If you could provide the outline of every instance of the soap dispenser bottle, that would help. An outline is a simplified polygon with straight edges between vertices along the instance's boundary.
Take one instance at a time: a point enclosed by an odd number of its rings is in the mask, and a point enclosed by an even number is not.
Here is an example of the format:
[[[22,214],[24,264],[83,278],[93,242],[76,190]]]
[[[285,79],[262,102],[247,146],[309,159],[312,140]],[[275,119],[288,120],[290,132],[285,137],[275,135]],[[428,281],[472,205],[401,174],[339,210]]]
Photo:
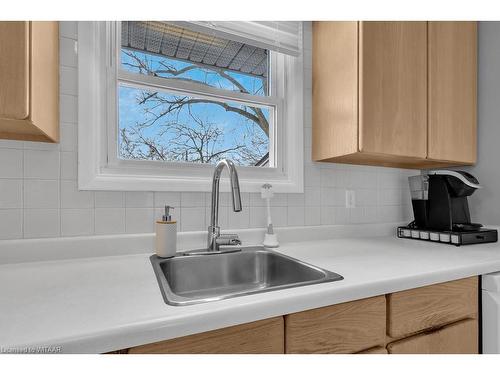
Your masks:
[[[165,207],[165,212],[161,220],[156,221],[156,253],[158,257],[166,258],[175,257],[177,250],[177,222],[172,220],[172,218],[169,211],[175,208],[167,205]]]

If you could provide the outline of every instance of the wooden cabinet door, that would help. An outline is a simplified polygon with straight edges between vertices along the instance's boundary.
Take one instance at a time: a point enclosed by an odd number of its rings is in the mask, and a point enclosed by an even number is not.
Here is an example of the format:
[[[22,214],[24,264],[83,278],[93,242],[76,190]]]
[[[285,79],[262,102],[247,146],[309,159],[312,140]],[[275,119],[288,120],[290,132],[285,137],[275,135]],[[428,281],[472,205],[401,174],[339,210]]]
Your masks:
[[[173,339],[155,343],[134,347],[127,350],[128,354],[284,354],[284,332],[283,317],[278,317],[230,327],[202,333]]]
[[[359,147],[362,152],[400,156],[425,158],[427,154],[427,22],[361,22],[359,33],[359,122],[360,132]]]
[[[387,348],[390,354],[478,354],[478,325],[477,320],[469,319],[442,328],[438,330],[418,335],[389,344]]]
[[[355,353],[356,354],[388,354],[388,352],[386,348],[382,347],[378,346],[380,347],[376,347],[365,350]]]
[[[476,318],[478,307],[478,277],[473,277],[454,281],[422,287],[394,293],[387,295],[388,324],[387,329],[389,336],[396,338],[427,329],[440,326],[469,317]]]
[[[0,118],[9,118],[20,120],[27,118],[29,114],[29,83],[30,79],[29,72],[29,22],[17,22],[5,21],[0,23]]]
[[[285,349],[286,353],[300,354],[305,353],[353,353],[374,347],[384,345],[385,341],[386,313],[385,296],[380,296],[306,311],[285,316]]]
[[[31,21],[31,48],[30,52],[31,58],[31,121],[45,134],[52,140],[57,142],[59,139],[59,95],[49,95],[53,93],[58,93],[59,89],[59,27],[58,22],[48,21]]]
[[[477,22],[429,22],[428,32],[429,36],[429,103],[428,126],[429,135],[428,158],[432,159],[453,161],[465,163],[475,163],[476,159],[477,128],[476,121],[477,89]]]
[[[336,21],[314,21],[313,26],[313,46],[312,93],[313,97],[312,120],[312,159],[318,161],[358,152],[358,23],[353,21],[342,22]]]

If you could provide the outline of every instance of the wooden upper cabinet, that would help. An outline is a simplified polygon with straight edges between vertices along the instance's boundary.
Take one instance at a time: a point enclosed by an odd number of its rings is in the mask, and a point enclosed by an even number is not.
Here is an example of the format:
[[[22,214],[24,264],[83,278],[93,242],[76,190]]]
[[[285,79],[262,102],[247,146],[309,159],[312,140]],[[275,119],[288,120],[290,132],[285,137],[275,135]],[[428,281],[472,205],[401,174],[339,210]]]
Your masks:
[[[19,22],[0,22],[0,139],[28,140],[33,141],[58,142],[59,138],[59,43],[58,22]]]
[[[29,113],[29,26],[27,22],[0,22],[0,118],[25,119]]]
[[[457,161],[465,163],[476,163],[477,132],[476,128],[477,76],[477,22],[429,22],[429,98],[428,129],[429,133],[428,154],[428,159]]]
[[[319,161],[412,168],[429,168],[469,164],[475,162],[476,127],[475,122],[476,100],[475,78],[476,74],[475,22],[313,22],[313,133],[312,156],[315,161]]]
[[[321,161],[348,154],[352,154],[358,152],[358,120],[357,116],[358,106],[358,61],[357,34],[358,26],[357,22],[313,22],[313,80],[312,84],[313,106],[312,110],[313,126],[313,133],[312,156],[314,160]]]
[[[359,125],[360,131],[359,148],[361,152],[392,155],[397,156],[425,158],[427,137],[427,105],[426,101],[427,79],[427,22],[361,22],[359,28],[359,93]]]

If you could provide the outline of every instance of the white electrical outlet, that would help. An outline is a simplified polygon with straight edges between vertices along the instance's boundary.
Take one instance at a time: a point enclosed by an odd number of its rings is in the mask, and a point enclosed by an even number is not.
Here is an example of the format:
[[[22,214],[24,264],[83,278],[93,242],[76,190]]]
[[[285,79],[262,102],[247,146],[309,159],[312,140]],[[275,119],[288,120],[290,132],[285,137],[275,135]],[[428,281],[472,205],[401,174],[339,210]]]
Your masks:
[[[346,208],[355,208],[356,206],[356,202],[355,191],[353,190],[346,190]]]

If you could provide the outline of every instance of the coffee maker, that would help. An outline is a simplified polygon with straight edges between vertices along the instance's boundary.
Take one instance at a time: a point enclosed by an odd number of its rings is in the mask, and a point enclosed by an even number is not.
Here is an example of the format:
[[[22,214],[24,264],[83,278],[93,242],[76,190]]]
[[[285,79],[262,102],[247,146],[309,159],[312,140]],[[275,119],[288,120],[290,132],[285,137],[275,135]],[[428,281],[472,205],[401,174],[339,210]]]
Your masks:
[[[471,222],[467,197],[473,194],[476,190],[481,188],[477,179],[472,175],[464,171],[439,170],[424,172],[420,175],[409,177],[409,181],[414,217],[414,221],[407,226],[398,231],[398,237],[404,237],[449,243],[457,245],[491,242],[497,242],[497,230],[483,228],[482,224]]]

